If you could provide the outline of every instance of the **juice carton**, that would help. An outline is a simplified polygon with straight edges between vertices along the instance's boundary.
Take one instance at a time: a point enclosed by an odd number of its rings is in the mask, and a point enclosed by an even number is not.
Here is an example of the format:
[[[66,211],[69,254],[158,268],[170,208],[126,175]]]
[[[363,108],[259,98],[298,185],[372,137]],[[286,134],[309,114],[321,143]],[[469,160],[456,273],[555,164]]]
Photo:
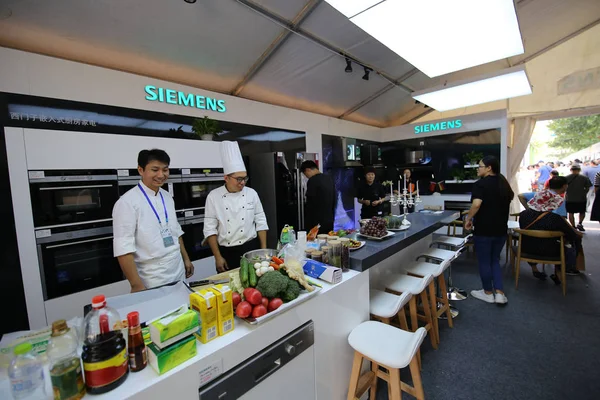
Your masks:
[[[190,306],[198,315],[199,323],[199,327],[195,334],[200,341],[205,344],[217,337],[218,333],[217,322],[218,324],[218,318],[217,299],[213,292],[207,289],[203,289],[190,294]]]
[[[217,299],[218,319],[218,331],[220,337],[230,332],[234,329],[234,317],[232,299],[232,292],[229,286],[220,284],[212,287],[210,289]]]

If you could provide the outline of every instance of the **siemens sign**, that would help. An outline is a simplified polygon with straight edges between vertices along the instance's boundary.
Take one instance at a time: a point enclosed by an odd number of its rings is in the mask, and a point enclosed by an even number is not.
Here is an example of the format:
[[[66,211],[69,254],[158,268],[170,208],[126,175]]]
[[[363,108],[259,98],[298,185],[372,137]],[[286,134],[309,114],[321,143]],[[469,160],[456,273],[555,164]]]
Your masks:
[[[414,128],[414,133],[417,134],[428,132],[442,131],[445,130],[457,128],[462,128],[462,120],[458,119],[457,120],[440,122],[420,125],[416,125]]]
[[[219,100],[208,97],[186,93],[174,90],[157,87],[148,84],[145,88],[146,95],[145,99],[149,101],[155,101],[163,103],[167,103],[187,107],[194,107],[200,109],[213,111],[222,113],[226,112],[225,100]]]

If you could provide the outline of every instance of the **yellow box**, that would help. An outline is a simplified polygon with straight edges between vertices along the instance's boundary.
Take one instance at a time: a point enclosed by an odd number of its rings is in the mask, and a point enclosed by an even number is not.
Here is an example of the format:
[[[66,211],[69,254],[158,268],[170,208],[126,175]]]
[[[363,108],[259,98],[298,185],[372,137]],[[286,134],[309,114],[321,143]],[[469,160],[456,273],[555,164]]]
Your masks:
[[[220,337],[234,330],[234,317],[232,299],[232,292],[229,286],[220,284],[212,287],[210,289],[215,295],[217,300],[218,318],[218,331]]]
[[[211,290],[203,289],[190,294],[190,307],[198,314],[199,324],[199,329],[193,334],[203,343],[207,343],[218,336],[218,327],[217,329],[218,317],[217,298]]]

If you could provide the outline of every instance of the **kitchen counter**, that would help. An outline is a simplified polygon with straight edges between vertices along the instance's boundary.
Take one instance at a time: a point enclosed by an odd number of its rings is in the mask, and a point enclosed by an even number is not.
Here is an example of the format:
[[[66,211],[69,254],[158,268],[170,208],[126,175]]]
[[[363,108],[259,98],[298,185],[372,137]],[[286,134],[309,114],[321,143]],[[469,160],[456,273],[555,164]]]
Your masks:
[[[350,257],[350,268],[360,272],[365,271],[408,247],[431,234],[447,223],[459,217],[458,211],[444,211],[438,214],[419,212],[408,214],[407,218],[411,223],[409,230],[395,232],[394,236],[379,241],[375,240],[362,238],[358,235],[357,240],[366,240],[366,244],[363,248],[351,252]]]

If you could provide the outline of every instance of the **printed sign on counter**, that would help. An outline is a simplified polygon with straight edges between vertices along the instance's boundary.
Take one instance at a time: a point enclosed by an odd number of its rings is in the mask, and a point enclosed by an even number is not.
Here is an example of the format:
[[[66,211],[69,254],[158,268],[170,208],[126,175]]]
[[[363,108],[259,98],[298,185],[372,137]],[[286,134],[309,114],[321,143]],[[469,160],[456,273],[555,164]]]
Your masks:
[[[223,370],[223,359],[220,359],[208,365],[200,371],[199,376],[200,374],[200,387],[208,383],[213,380],[217,377],[222,374]]]

